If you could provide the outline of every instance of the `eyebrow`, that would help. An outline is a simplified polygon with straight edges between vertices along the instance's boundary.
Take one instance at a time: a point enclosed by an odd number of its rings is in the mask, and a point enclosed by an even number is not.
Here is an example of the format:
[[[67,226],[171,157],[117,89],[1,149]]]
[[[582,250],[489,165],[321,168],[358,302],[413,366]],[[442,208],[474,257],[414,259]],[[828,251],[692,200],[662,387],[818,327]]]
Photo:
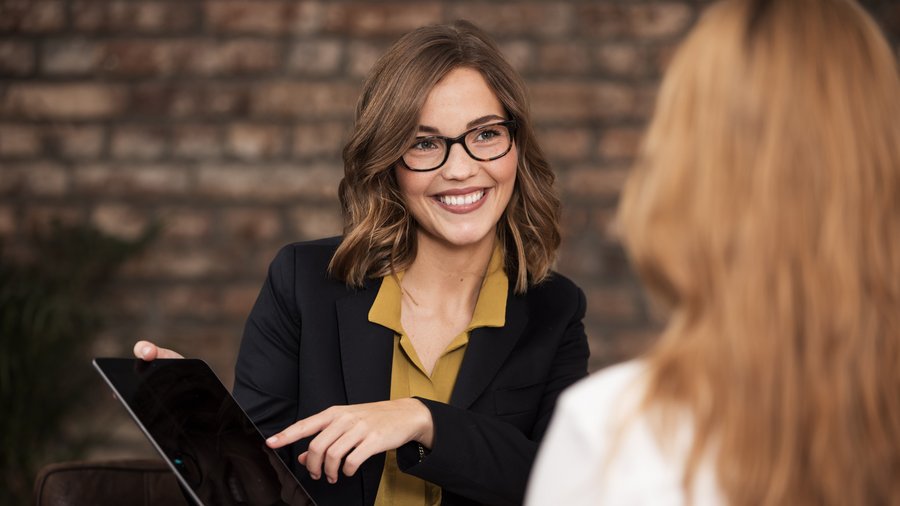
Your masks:
[[[467,130],[479,125],[495,120],[504,121],[507,119],[503,117],[495,114],[490,114],[475,119],[467,123],[466,128]],[[424,125],[419,125],[418,130],[420,132],[437,135],[440,134],[440,130],[435,127]]]

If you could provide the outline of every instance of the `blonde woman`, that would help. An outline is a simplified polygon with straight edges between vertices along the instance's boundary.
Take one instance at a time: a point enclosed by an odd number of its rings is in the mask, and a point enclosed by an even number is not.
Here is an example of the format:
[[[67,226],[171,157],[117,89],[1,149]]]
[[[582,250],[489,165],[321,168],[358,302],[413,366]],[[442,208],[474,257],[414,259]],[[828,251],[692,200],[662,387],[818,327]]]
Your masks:
[[[900,504],[900,87],[896,59],[872,19],[850,0],[727,0],[710,7],[676,54],[662,85],[655,115],[621,204],[620,217],[626,247],[645,284],[672,312],[659,342],[643,359],[609,368],[564,393],[534,468],[527,505],[588,504],[879,505]]]
[[[401,38],[374,66],[359,100],[354,131],[344,151],[345,175],[339,190],[346,223],[344,236],[288,245],[278,253],[247,323],[236,367],[234,395],[275,448],[283,448],[295,474],[320,506],[521,504],[534,456],[561,390],[587,375],[588,348],[582,321],[586,306],[582,290],[550,269],[560,240],[553,172],[536,144],[523,80],[503,58],[494,41],[469,22],[420,28]],[[178,355],[147,342],[138,342],[134,354],[147,360]]]

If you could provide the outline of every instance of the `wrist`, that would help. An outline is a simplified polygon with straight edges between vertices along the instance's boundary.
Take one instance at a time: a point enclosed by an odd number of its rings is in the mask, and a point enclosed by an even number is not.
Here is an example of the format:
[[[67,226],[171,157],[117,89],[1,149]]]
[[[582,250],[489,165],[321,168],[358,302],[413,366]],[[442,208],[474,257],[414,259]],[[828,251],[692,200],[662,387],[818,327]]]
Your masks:
[[[417,417],[418,421],[418,429],[413,439],[426,449],[431,449],[433,445],[434,433],[434,426],[431,412],[425,404],[421,400],[414,398],[409,399],[414,402],[416,406]]]

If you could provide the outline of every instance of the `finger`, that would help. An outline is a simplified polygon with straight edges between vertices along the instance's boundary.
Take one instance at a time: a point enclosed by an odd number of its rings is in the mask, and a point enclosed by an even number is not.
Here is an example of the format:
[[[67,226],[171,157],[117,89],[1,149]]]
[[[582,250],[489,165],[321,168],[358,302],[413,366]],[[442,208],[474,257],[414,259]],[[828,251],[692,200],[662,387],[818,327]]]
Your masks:
[[[332,423],[323,429],[309,444],[306,466],[307,470],[313,479],[320,479],[322,472],[326,454],[337,439],[345,433],[346,428],[337,424]]]
[[[365,435],[362,431],[358,430],[354,427],[337,439],[328,449],[325,454],[324,473],[329,483],[334,484],[338,479],[342,461],[348,453],[352,451],[363,439]]]
[[[354,449],[346,456],[342,470],[345,475],[349,477],[354,475],[362,464],[373,455],[386,450],[378,448],[374,440],[370,438],[366,438],[358,443]]]
[[[307,461],[308,453],[309,452],[302,452],[298,457],[298,461],[301,465],[305,467]]]
[[[136,358],[140,358],[146,361],[151,361],[157,358],[158,348],[155,344],[145,340],[141,340],[136,343],[133,348],[133,353]]]
[[[279,448],[295,442],[301,439],[312,435],[324,429],[333,419],[333,412],[330,408],[310,417],[300,420],[289,426],[280,432],[270,437],[266,441],[267,445],[273,448]]]

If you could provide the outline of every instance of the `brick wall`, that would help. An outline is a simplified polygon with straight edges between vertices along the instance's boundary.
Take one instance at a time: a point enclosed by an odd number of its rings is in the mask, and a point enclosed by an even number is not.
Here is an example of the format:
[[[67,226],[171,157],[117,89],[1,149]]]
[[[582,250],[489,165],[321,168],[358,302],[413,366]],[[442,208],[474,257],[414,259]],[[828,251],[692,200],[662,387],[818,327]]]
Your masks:
[[[133,236],[154,219],[166,224],[161,236],[146,254],[126,266],[107,301],[110,325],[98,346],[97,354],[122,354],[136,338],[151,338],[208,361],[229,385],[242,325],[276,249],[288,242],[336,234],[341,230],[336,188],[341,175],[340,149],[348,133],[361,80],[377,57],[401,34],[422,24],[471,18],[495,36],[530,86],[538,132],[557,172],[564,205],[564,242],[557,268],[585,288],[589,303],[586,323],[592,349],[592,369],[630,357],[652,340],[654,318],[608,227],[642,129],[650,115],[660,72],[674,47],[697,16],[702,0],[436,2],[227,0],[0,0],[0,233],[10,245],[54,218],[92,223],[114,235]],[[896,40],[900,29],[900,2],[871,0],[866,4]],[[107,453],[148,450],[140,442],[122,451],[121,441],[140,441],[128,421],[120,423]]]

